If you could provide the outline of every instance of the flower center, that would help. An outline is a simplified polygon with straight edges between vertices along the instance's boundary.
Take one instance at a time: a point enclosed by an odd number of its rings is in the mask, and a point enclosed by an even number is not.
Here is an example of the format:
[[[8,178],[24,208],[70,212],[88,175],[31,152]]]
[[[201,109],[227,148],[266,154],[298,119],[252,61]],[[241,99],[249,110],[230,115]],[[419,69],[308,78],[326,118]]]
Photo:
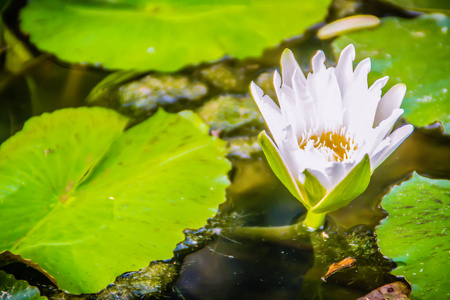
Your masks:
[[[338,161],[341,162],[344,160],[349,158],[358,147],[356,143],[350,135],[346,133],[345,129],[341,128],[340,130],[336,131],[324,131],[319,135],[310,133],[303,135],[299,143],[301,149],[312,147],[316,149],[326,157],[328,161],[334,162]]]

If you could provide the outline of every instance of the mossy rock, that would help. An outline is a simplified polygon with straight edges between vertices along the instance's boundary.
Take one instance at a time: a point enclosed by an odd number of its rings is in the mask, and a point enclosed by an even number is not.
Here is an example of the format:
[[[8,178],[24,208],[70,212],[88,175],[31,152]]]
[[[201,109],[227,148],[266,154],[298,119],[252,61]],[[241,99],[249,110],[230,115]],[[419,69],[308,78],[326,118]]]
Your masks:
[[[246,72],[245,68],[234,68],[229,65],[225,63],[217,63],[201,70],[200,73],[201,78],[207,82],[214,87],[224,92],[247,92],[250,81],[245,79]]]
[[[198,109],[199,116],[210,126],[213,135],[223,137],[255,135],[264,129],[264,121],[253,100],[253,99],[248,96],[243,96],[221,95],[211,100]]]
[[[178,75],[158,75],[149,75],[139,80],[134,81],[121,86],[118,91],[119,110],[123,113],[137,118],[144,117],[151,115],[161,106],[167,108],[172,111],[177,111],[187,107],[197,106],[200,101],[208,92],[208,87],[203,83],[190,79],[186,76]]]
[[[254,156],[262,153],[261,147],[256,136],[252,136],[248,137],[240,137],[234,138],[227,140],[227,144],[226,146],[227,152],[227,156],[231,159],[250,159]]]

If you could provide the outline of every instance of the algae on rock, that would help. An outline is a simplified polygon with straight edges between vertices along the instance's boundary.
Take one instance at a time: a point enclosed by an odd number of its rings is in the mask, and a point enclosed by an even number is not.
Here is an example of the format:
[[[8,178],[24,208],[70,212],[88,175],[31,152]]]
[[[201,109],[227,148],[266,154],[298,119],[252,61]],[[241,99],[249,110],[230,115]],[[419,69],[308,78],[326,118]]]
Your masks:
[[[247,96],[242,96],[222,95],[211,100],[199,108],[198,112],[201,118],[210,126],[212,131],[216,131],[216,135],[222,137],[226,137],[248,135],[255,135],[264,128],[264,122],[253,100]]]
[[[248,88],[249,82],[245,82],[245,70],[242,68],[233,68],[228,65],[224,63],[217,63],[201,70],[200,73],[201,78],[216,88],[225,92],[246,92]]]
[[[149,75],[141,79],[121,86],[118,90],[119,110],[127,115],[131,115],[137,118],[149,116],[154,113],[159,106],[165,107],[172,111],[180,110],[190,106],[195,106],[207,94],[208,90],[207,86],[200,82],[192,80],[185,76],[179,75]]]

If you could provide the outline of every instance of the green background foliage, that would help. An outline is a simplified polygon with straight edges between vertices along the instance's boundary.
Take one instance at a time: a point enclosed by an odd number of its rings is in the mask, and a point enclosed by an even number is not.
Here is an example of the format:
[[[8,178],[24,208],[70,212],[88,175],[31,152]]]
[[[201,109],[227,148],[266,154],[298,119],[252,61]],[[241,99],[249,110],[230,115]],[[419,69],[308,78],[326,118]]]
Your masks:
[[[241,58],[260,56],[265,48],[277,45],[284,39],[302,34],[305,29],[323,19],[331,0],[302,1],[294,0],[283,0],[276,3],[270,0],[248,1],[238,1],[234,0],[218,1],[203,0],[199,1],[146,1],[142,0],[98,1],[33,0],[21,11],[22,29],[31,35],[31,39],[40,49],[54,53],[61,59],[71,62],[88,63],[112,69],[124,69],[174,71],[188,65],[220,59],[226,55]]]

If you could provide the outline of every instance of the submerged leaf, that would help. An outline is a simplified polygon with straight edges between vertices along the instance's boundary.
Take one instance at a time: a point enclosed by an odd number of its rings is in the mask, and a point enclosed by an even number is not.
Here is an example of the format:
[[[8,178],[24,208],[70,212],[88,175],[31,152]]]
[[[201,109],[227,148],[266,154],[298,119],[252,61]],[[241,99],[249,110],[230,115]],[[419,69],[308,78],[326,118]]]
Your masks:
[[[224,1],[163,1],[126,0],[122,1],[46,0],[37,1],[33,0],[28,3],[21,13],[21,21],[22,29],[30,34],[32,40],[40,49],[55,53],[59,58],[72,62],[89,63],[112,69],[122,69],[174,71],[187,65],[216,60],[228,55],[241,59],[252,56],[258,56],[268,47],[277,45],[284,39],[303,33],[304,29],[321,21],[326,14],[330,0],[302,1],[286,0],[278,1],[275,5],[271,0],[249,1],[228,0]]]
[[[43,300],[48,298],[39,295],[41,294],[37,288],[29,285],[27,281],[21,280],[16,280],[13,275],[8,274],[1,270],[0,271],[0,299],[17,300]]]
[[[405,110],[404,117],[412,124],[418,126],[425,126],[437,121],[443,122],[446,132],[450,132],[450,99],[448,90],[450,85],[450,80],[448,73],[450,66],[450,37],[448,30],[450,23],[450,18],[444,15],[437,14],[433,15],[425,15],[415,19],[385,18],[377,29],[356,32],[340,37],[333,42],[334,52],[337,54],[350,43],[354,44],[357,50],[356,59],[358,61],[369,56],[372,62],[372,70],[369,76],[373,80],[382,76],[389,75],[390,79],[386,88],[390,87],[397,83],[404,83],[407,87],[407,92],[401,107]]]
[[[407,9],[423,11],[449,10],[450,10],[450,2],[447,0],[382,0],[385,1],[390,2],[399,6],[407,8]]]
[[[8,250],[38,264],[55,278],[60,288],[75,293],[97,292],[125,271],[136,270],[146,266],[150,260],[169,259],[176,244],[183,240],[183,229],[202,227],[208,218],[214,215],[218,204],[224,201],[229,163],[223,158],[224,148],[220,141],[206,134],[198,119],[188,115],[183,117],[160,110],[154,117],[122,133],[127,120],[113,111],[99,108],[63,109],[31,119],[20,132],[4,143],[0,148],[0,239],[2,243],[0,250]]]
[[[398,266],[392,273],[405,276],[412,286],[412,296],[422,299],[446,299],[450,297],[448,253],[448,211],[450,204],[450,180],[434,180],[425,178],[415,174],[412,179],[397,186],[383,199],[382,205],[389,212],[388,216],[377,229],[378,240],[381,251],[396,262]]]

